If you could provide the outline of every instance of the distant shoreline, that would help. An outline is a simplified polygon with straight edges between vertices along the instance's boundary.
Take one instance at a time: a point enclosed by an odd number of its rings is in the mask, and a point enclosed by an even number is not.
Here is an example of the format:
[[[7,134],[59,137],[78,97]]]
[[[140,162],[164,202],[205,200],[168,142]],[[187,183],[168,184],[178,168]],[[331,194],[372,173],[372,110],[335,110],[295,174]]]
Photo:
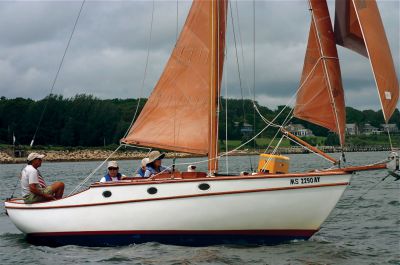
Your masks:
[[[56,151],[52,150],[33,150],[25,151],[24,157],[14,157],[10,155],[10,152],[0,151],[0,164],[13,164],[26,163],[26,158],[28,153],[35,152],[46,154],[45,161],[48,162],[72,162],[95,161],[102,161],[108,158],[112,154],[113,150],[89,149],[82,150],[76,150],[72,151],[68,150],[60,150]],[[138,160],[144,158],[147,153],[145,152],[131,151],[118,151],[109,159],[114,160]],[[386,146],[365,146],[361,147],[345,147],[344,152],[362,152],[385,151],[391,151],[390,147]],[[281,147],[283,148],[278,148],[277,153],[282,154],[299,154],[308,153],[310,152],[300,147]],[[240,150],[230,153],[230,156],[236,156],[257,155],[264,152],[265,150],[247,150]],[[184,153],[166,152],[166,158],[174,158],[172,157],[186,158],[199,157],[199,155]],[[320,147],[318,148],[327,153],[332,153],[341,152],[340,147],[328,146]]]

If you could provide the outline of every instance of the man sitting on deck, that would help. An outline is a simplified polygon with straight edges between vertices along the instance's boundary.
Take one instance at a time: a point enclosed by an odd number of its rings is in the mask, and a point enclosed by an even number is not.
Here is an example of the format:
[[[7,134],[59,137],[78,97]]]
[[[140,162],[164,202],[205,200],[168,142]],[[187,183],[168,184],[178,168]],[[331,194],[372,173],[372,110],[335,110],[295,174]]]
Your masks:
[[[49,186],[47,186],[38,169],[41,166],[44,155],[36,153],[30,153],[27,159],[28,165],[22,170],[21,175],[21,181],[22,195],[25,203],[29,204],[33,203],[38,202],[48,201],[62,198],[64,190],[64,183],[58,181]]]

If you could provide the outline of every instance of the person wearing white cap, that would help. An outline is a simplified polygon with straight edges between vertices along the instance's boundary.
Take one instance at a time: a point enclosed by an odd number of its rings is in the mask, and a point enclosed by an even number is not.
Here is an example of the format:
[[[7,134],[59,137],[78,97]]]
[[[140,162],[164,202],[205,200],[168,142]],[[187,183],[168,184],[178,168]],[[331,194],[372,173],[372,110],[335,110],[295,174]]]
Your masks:
[[[119,167],[117,161],[109,161],[107,166],[108,172],[100,181],[100,182],[117,181],[118,181],[125,178],[126,176],[119,173]]]
[[[144,177],[146,169],[147,163],[149,162],[149,158],[146,157],[141,160],[141,166],[137,171],[135,177]]]
[[[147,164],[146,170],[144,176],[146,178],[147,178],[162,172],[163,173],[170,173],[171,171],[167,168],[162,166],[161,164],[162,162],[161,161],[165,156],[165,154],[163,152],[162,154],[158,151],[151,151],[149,155],[149,160]]]
[[[34,152],[29,154],[27,159],[28,165],[22,170],[21,175],[21,185],[22,195],[25,203],[32,204],[30,203],[40,202],[58,199],[62,198],[64,190],[64,183],[58,181],[49,186],[47,186],[38,169],[41,166],[43,158],[46,156]]]

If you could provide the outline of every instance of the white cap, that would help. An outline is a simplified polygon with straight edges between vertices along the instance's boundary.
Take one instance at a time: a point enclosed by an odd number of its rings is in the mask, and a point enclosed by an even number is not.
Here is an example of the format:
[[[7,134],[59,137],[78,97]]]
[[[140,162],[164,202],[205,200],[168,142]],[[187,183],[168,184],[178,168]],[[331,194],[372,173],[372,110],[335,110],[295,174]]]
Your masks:
[[[107,168],[119,168],[117,161],[109,161],[108,164]]]
[[[149,158],[145,157],[147,158],[143,158],[141,161],[141,165],[142,167],[146,166],[149,162]]]
[[[34,160],[35,159],[42,159],[46,156],[44,154],[40,154],[33,152],[35,153],[30,153],[27,158],[27,161],[30,162]]]

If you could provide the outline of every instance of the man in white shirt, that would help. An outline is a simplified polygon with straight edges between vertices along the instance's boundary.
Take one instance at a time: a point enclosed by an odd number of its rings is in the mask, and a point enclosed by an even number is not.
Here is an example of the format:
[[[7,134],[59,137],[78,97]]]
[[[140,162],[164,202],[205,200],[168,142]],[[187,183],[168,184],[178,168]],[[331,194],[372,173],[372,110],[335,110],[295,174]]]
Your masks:
[[[36,153],[30,153],[27,159],[28,165],[21,171],[21,183],[22,195],[24,199],[25,203],[32,204],[30,203],[40,202],[59,199],[62,198],[64,190],[64,182],[55,182],[51,185],[47,186],[38,169],[41,166],[44,155]]]
[[[123,179],[127,177],[119,172],[119,167],[117,161],[109,161],[107,167],[108,171],[107,174],[99,181],[101,182],[118,181]]]

